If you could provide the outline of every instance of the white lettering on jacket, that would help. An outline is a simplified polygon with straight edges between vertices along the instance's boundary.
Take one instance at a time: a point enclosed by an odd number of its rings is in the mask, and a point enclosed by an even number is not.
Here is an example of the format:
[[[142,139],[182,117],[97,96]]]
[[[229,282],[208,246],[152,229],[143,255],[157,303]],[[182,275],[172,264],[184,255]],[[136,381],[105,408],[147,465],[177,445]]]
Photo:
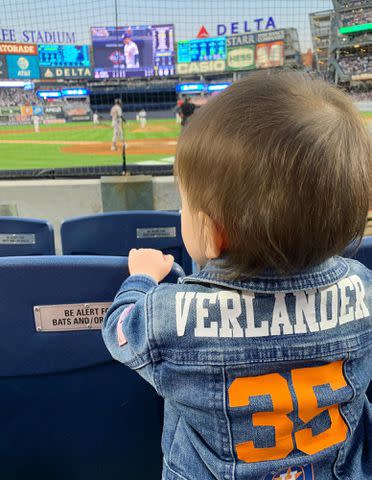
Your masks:
[[[175,298],[177,336],[184,336],[189,325],[189,333],[197,337],[233,338],[244,337],[261,337],[285,335],[311,333],[333,329],[340,325],[368,317],[370,313],[365,302],[365,288],[360,278],[356,275],[352,275],[329,287],[289,293],[280,292],[270,295],[256,297],[254,293],[249,291],[238,292],[225,290],[211,293],[193,292],[177,292]],[[289,314],[288,307],[291,303],[292,307]]]

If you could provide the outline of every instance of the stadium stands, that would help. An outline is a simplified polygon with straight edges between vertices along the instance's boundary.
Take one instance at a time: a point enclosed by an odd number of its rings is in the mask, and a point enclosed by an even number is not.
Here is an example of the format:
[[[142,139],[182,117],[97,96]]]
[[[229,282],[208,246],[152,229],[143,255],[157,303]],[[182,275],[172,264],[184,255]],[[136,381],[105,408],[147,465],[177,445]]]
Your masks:
[[[103,314],[123,280],[128,275],[127,260],[120,257],[87,257],[42,256],[0,258],[0,284],[2,295],[0,306],[1,329],[0,348],[0,403],[1,431],[0,440],[1,478],[9,480],[31,479],[46,480],[104,480],[118,478],[145,480],[161,477],[161,461],[160,440],[162,420],[162,404],[154,390],[134,372],[111,358],[102,341],[100,330],[88,326],[100,324]],[[182,271],[176,264],[166,280],[174,283]],[[52,310],[41,307],[53,305]],[[72,330],[76,324],[81,329]]]
[[[55,255],[54,234],[53,227],[48,221],[36,219],[0,216],[0,256],[13,256],[36,255]]]
[[[370,23],[372,18],[372,12],[370,11],[364,11],[362,8],[359,12],[353,11],[344,14],[342,18],[342,25],[345,26],[349,26],[361,24]]]
[[[125,212],[113,212],[73,218],[63,222],[61,229],[61,236],[63,253],[70,255],[120,255],[127,256],[131,248],[156,248],[173,255],[176,262],[180,264],[188,275],[192,270],[191,260],[184,246],[181,235],[181,221],[179,212],[147,211],[127,211]]]
[[[355,74],[372,73],[372,55],[367,55],[363,56],[355,54],[351,54],[340,58],[339,63],[346,74],[353,75]]]
[[[42,100],[37,96],[35,90],[24,90],[21,88],[0,88],[0,107],[7,107],[25,105],[39,105],[43,104]]]

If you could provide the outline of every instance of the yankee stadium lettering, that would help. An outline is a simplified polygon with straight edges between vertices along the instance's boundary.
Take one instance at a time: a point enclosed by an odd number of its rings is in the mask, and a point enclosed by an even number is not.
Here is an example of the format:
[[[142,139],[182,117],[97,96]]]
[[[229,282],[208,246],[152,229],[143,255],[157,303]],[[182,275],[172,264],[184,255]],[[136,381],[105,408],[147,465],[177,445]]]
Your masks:
[[[317,290],[300,291],[286,294],[281,292],[273,294],[273,309],[270,317],[262,319],[255,318],[255,312],[259,310],[255,304],[263,300],[252,292],[243,292],[241,295],[233,291],[221,291],[213,293],[177,292],[175,297],[176,303],[176,323],[178,336],[184,336],[187,324],[193,322],[194,333],[195,337],[219,337],[223,338],[240,337],[262,337],[324,331],[352,321],[360,320],[370,315],[364,300],[365,296],[364,284],[356,274],[341,280],[335,285]],[[286,299],[294,303],[293,313],[294,321],[290,321]],[[213,320],[208,316],[211,309],[213,313]]]
[[[18,41],[24,43],[35,43],[46,44],[50,43],[69,44],[76,44],[76,32],[56,31],[49,31],[27,30],[23,30],[22,32],[18,32],[14,29],[4,28],[0,28],[0,41],[5,42],[14,42]]]

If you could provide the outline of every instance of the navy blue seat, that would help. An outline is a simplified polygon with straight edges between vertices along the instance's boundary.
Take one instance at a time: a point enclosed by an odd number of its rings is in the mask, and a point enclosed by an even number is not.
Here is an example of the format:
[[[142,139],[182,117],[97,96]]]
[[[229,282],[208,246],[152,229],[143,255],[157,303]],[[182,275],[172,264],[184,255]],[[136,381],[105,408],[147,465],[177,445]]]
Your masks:
[[[367,236],[362,238],[360,245],[357,247],[355,243],[353,243],[348,246],[343,254],[344,257],[352,258],[357,260],[363,264],[368,268],[372,270],[372,236]]]
[[[359,246],[357,247],[355,243],[349,245],[346,249],[343,254],[344,257],[352,258],[357,260],[361,263],[365,265],[367,268],[372,270],[372,237],[370,236],[363,237]],[[371,383],[368,390],[367,395],[370,401],[372,402],[372,383]]]
[[[99,325],[103,312],[91,302],[111,302],[123,279],[128,275],[127,257],[38,256],[0,258],[0,286],[1,290],[0,311],[0,442],[1,478],[12,480],[34,479],[43,480],[93,480],[122,479],[145,480],[161,477],[161,454],[160,445],[162,418],[162,402],[153,389],[134,372],[111,358],[103,343],[100,331],[88,328],[78,331],[64,331],[73,322],[84,324],[85,317]],[[43,309],[37,307],[66,304],[50,316],[51,325],[60,325],[61,331],[49,331],[44,317],[42,324],[35,322],[33,308],[37,319]],[[174,283],[182,271],[176,264],[166,280]],[[73,304],[84,304],[81,311]]]
[[[192,270],[191,260],[184,246],[181,235],[181,225],[180,214],[176,212],[152,211],[128,211],[124,212],[115,212],[72,218],[63,222],[61,228],[61,235],[63,254],[78,255],[122,255],[127,256],[131,248],[154,248],[173,255],[176,261],[188,275]]]
[[[46,255],[55,255],[54,235],[53,228],[50,223],[45,220],[4,216],[0,216],[0,256]]]

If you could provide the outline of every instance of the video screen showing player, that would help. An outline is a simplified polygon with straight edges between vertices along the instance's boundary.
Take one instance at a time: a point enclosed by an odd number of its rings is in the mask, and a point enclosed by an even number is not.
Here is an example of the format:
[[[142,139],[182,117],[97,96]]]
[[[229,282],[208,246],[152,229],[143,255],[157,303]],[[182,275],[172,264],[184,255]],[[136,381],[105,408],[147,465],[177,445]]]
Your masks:
[[[95,78],[112,78],[143,77],[152,76],[154,73],[153,48],[152,26],[134,26],[132,27],[92,27],[91,30],[94,60],[95,70]]]

